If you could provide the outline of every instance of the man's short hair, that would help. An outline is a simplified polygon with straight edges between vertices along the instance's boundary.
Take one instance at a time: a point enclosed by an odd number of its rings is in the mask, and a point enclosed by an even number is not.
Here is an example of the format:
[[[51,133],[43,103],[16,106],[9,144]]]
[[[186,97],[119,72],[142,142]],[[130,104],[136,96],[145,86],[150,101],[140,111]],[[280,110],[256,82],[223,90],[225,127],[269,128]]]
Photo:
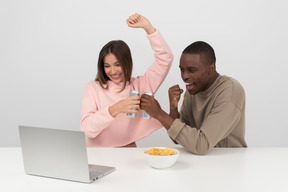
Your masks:
[[[208,43],[201,41],[197,41],[193,43],[186,47],[182,53],[183,54],[200,54],[200,61],[205,64],[211,65],[212,64],[216,64],[216,58],[215,53],[213,49]]]

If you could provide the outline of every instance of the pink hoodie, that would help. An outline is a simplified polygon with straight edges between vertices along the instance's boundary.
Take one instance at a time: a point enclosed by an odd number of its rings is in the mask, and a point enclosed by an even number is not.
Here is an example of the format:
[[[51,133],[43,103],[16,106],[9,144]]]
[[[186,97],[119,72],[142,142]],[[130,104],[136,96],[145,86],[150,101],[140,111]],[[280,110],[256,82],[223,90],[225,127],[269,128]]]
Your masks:
[[[132,77],[130,82],[127,83],[125,88],[122,92],[118,92],[122,87],[123,84],[116,84],[111,81],[108,81],[109,90],[102,89],[98,81],[92,81],[88,83],[85,89],[82,104],[81,120],[80,129],[85,132],[86,136],[88,137],[87,144],[88,147],[121,147],[136,141],[148,135],[152,132],[162,127],[161,123],[155,119],[142,119],[142,110],[138,110],[136,118],[128,117],[126,113],[120,113],[115,118],[110,115],[108,108],[119,101],[125,99],[130,96],[130,90],[139,90],[141,95],[145,92],[151,92],[155,94],[161,84],[167,75],[171,66],[173,59],[173,54],[158,30],[152,34],[147,35],[152,48],[155,52],[155,60],[152,66],[149,67],[145,73],[144,76]]]

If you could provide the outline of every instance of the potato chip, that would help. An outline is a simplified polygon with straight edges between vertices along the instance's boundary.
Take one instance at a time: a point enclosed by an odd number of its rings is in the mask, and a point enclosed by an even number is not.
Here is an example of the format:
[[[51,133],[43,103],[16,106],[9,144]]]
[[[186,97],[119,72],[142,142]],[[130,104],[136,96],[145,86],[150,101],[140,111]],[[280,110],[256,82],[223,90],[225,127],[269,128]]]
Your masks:
[[[152,148],[145,152],[146,154],[160,156],[165,156],[174,155],[176,154],[175,150],[169,147],[167,147],[164,149],[156,148]]]

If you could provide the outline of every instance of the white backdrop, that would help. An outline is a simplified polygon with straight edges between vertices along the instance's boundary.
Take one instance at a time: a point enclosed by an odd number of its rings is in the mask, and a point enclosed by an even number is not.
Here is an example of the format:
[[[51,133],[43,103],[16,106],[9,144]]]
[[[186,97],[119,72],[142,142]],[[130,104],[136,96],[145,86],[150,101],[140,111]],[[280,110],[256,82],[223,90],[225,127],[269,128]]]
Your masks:
[[[288,147],[288,126],[286,109],[288,105],[287,80],[286,74],[288,57],[287,51],[288,39],[288,21],[287,2],[278,0],[244,0],[239,1],[219,0],[193,1],[189,0],[167,1],[147,0],[143,1],[123,0],[100,1],[94,0],[0,0],[0,82],[1,86],[0,111],[0,146],[19,146],[18,125],[27,125],[63,129],[79,130],[81,105],[82,96],[86,83],[94,79],[96,74],[96,65],[99,52],[103,45],[113,39],[123,39],[130,47],[134,63],[133,76],[141,75],[153,61],[153,54],[143,29],[129,29],[126,24],[127,17],[136,12],[146,16],[155,27],[159,29],[174,53],[175,59],[170,72],[156,95],[164,109],[169,111],[168,88],[177,83],[184,89],[179,70],[179,58],[183,49],[191,43],[198,40],[206,41],[214,47],[217,59],[216,67],[219,73],[234,77],[242,84],[246,91],[246,137],[249,147],[272,147],[283,146]],[[138,146],[169,146],[173,145],[163,128],[138,142]]]

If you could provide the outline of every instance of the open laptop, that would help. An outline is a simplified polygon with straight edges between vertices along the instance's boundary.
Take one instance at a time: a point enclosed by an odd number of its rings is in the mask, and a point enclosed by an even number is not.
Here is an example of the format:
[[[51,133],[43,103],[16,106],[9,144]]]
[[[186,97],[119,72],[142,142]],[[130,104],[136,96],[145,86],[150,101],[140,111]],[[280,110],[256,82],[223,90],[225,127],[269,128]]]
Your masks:
[[[59,130],[57,129],[41,128],[25,126],[19,126],[20,139],[24,164],[24,167],[26,174],[48,177],[73,181],[89,183],[100,178],[116,169],[114,167],[99,165],[88,165],[88,161],[86,143],[84,132],[79,131]]]

